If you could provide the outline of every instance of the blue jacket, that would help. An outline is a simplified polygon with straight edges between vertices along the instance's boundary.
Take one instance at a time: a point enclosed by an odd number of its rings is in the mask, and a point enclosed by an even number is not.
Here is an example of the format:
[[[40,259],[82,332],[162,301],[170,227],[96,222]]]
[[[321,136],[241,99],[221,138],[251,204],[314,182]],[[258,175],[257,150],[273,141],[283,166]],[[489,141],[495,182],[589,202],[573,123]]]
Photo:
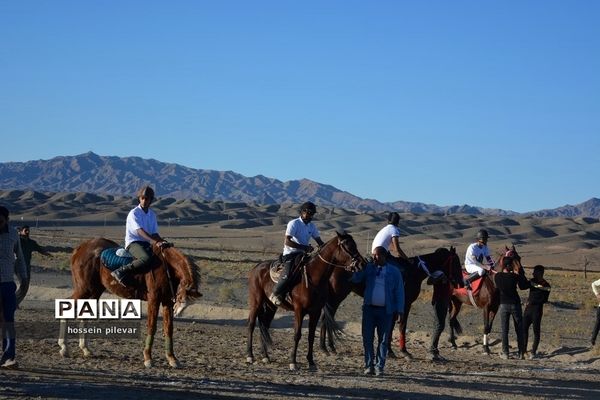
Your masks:
[[[400,313],[404,313],[405,296],[403,278],[398,268],[387,262],[386,267],[385,294],[386,304],[386,314],[392,314],[395,312]],[[364,305],[371,305],[377,270],[378,267],[372,263],[368,263],[361,271],[355,272],[352,276],[351,281],[355,283],[366,283],[364,295]]]

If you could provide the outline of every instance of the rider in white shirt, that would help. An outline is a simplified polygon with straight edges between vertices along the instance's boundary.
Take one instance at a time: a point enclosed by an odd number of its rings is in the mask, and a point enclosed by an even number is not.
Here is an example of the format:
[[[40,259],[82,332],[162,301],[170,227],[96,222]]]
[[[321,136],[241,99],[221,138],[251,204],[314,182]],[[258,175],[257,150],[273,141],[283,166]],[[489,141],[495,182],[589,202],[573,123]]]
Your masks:
[[[465,269],[470,274],[465,280],[465,285],[470,289],[470,283],[492,270],[494,269],[495,265],[488,248],[487,243],[489,236],[488,232],[484,229],[480,229],[477,234],[477,242],[471,244],[467,249],[465,257]]]
[[[300,208],[300,217],[293,220],[288,223],[286,228],[282,258],[284,265],[278,283],[274,286],[273,291],[269,299],[276,307],[280,305],[288,290],[288,283],[293,261],[299,253],[309,253],[313,251],[313,247],[309,244],[311,238],[315,240],[320,247],[324,244],[320,237],[317,227],[311,222],[316,210],[315,204],[311,202],[304,202]]]
[[[379,231],[374,238],[372,244],[372,254],[374,254],[374,249],[381,247],[385,248],[388,253],[388,257],[400,264],[411,264],[409,258],[400,247],[399,240],[401,233],[398,226],[400,218],[399,214],[396,212],[392,212],[388,214],[388,224]],[[396,257],[390,253],[390,248],[400,256]]]
[[[138,193],[139,205],[130,211],[127,217],[126,224],[125,247],[135,258],[132,262],[121,267],[111,273],[115,280],[124,286],[126,286],[124,281],[127,275],[143,268],[149,264],[153,255],[152,244],[156,243],[161,247],[167,245],[167,242],[159,235],[157,221],[155,213],[149,208],[155,197],[154,190],[149,186],[143,186]]]

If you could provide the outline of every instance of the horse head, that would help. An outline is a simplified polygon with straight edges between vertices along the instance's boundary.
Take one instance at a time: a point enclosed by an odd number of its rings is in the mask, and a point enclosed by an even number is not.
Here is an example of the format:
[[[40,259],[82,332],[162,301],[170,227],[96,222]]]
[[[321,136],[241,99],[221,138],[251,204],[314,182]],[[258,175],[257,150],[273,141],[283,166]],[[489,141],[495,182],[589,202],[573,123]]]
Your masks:
[[[172,291],[174,306],[174,315],[177,316],[191,303],[203,295],[199,292],[200,282],[200,270],[198,266],[186,256],[177,249],[171,246],[160,248],[156,245],[152,247],[156,255],[162,260],[166,267],[169,280],[170,290]],[[169,273],[169,265],[174,272],[175,277],[178,282],[176,292],[174,292],[173,280]]]
[[[518,254],[514,245],[513,244],[511,248],[505,245],[505,251],[501,256],[499,262],[501,268],[506,268],[510,270],[517,270],[522,268],[521,259],[520,255]]]
[[[351,272],[357,271],[366,265],[366,261],[360,253],[352,236],[345,231],[341,233],[336,231],[337,239],[338,253],[335,257],[338,262],[344,265],[345,269]]]

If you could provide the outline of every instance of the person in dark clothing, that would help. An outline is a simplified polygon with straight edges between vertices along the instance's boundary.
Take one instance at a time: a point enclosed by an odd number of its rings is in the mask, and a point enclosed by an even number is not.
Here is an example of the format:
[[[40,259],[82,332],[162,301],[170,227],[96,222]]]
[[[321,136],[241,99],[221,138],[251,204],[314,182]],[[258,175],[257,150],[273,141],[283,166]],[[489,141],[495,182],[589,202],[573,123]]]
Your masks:
[[[450,276],[450,271],[441,271],[443,274],[442,278],[435,281],[433,285],[433,291],[431,303],[434,310],[434,325],[429,352],[429,360],[434,361],[444,361],[445,359],[441,356],[440,356],[438,347],[441,334],[445,327],[445,322],[449,307],[449,305],[452,289],[450,282],[447,277]]]
[[[502,349],[501,358],[505,359],[509,359],[509,345],[508,341],[509,321],[510,317],[512,317],[518,344],[518,359],[524,359],[525,350],[523,336],[523,325],[521,301],[520,297],[517,291],[517,286],[522,290],[530,288],[530,286],[525,276],[523,268],[519,267],[518,271],[514,271],[512,265],[512,261],[508,256],[503,259],[502,272],[497,273],[495,277],[495,282],[500,295],[500,305],[499,312],[501,319],[502,341]]]
[[[541,265],[535,265],[533,272],[533,278],[529,281],[530,287],[529,295],[524,313],[523,321],[524,333],[523,331],[524,349],[527,350],[528,340],[528,334],[530,326],[533,325],[533,333],[534,337],[531,350],[528,359],[534,359],[537,355],[537,350],[539,345],[541,328],[541,322],[543,314],[543,306],[548,300],[551,288],[550,284],[543,278],[545,268]]]

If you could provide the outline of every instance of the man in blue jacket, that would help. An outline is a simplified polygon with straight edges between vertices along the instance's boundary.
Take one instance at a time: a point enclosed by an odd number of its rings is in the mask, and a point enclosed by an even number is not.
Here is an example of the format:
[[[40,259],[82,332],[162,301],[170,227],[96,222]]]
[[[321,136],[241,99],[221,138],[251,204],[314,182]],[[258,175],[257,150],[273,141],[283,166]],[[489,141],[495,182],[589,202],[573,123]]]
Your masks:
[[[404,286],[401,274],[397,268],[387,262],[387,250],[380,246],[373,250],[374,263],[369,263],[360,271],[353,274],[352,279],[353,283],[365,283],[362,323],[362,333],[365,358],[365,374],[382,376],[388,351],[388,336],[392,334],[391,330],[394,312],[401,318],[404,310]],[[378,353],[376,358],[374,352],[374,338],[375,330],[377,330],[378,340]]]

